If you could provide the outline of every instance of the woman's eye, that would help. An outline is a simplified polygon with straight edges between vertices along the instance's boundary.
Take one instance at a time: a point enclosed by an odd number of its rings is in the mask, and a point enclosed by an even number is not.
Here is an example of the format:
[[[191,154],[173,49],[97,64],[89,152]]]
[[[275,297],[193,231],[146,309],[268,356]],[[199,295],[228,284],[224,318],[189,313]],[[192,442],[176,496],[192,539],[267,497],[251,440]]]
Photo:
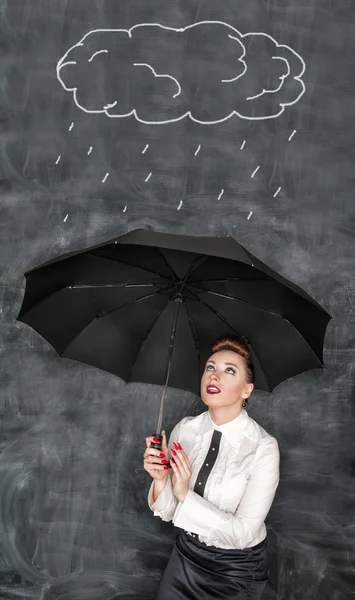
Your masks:
[[[207,365],[206,368],[206,370],[210,370],[213,369],[213,365]]]
[[[235,374],[235,370],[231,367],[227,367],[229,368],[225,369],[233,374]]]

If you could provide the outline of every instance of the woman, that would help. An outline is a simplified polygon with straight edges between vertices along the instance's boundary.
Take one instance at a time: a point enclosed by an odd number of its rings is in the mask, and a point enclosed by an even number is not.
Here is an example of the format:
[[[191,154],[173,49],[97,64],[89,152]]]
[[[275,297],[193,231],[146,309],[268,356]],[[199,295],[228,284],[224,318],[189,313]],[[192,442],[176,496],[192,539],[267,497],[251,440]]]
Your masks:
[[[277,441],[252,419],[244,409],[253,389],[254,374],[250,348],[247,342],[239,336],[225,336],[216,340],[201,380],[201,397],[208,410],[196,417],[185,417],[173,428],[168,445],[163,431],[162,452],[149,446],[154,437],[147,437],[144,455],[144,467],[153,478],[148,497],[148,504],[151,510],[164,521],[172,521],[179,530],[171,556],[162,578],[156,600],[260,600],[268,578],[268,562],[265,520],[273,501],[279,481],[279,451]],[[166,466],[169,460],[172,468]]]

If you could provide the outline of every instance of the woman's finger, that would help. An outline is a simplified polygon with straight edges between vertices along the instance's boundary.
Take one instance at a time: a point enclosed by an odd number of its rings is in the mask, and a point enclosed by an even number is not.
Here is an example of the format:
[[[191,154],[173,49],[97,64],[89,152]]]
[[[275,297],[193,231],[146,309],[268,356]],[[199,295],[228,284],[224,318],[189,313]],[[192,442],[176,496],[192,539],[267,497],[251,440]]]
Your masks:
[[[163,430],[162,433],[162,438],[163,436],[162,443],[162,452],[168,454],[169,450],[167,444],[167,442],[165,430]]]
[[[162,452],[159,450],[151,448],[147,448],[144,452],[143,456],[144,458],[153,457],[153,460],[155,457],[165,459],[168,457]],[[165,455],[163,456],[162,456],[163,454]]]
[[[187,456],[183,450],[178,450],[174,455],[175,463],[178,465],[180,474],[186,478],[190,478],[192,472],[190,464]]]

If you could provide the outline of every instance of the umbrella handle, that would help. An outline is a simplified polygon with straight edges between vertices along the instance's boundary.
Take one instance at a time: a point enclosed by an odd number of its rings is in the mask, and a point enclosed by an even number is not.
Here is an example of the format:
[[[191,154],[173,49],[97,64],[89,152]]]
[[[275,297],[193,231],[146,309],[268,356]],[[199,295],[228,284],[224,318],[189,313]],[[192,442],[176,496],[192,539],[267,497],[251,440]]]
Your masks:
[[[160,434],[154,434],[154,437],[159,440],[160,440],[159,443],[153,442],[153,440],[150,444],[150,447],[160,450],[162,449],[162,444],[163,436]],[[165,466],[171,467],[170,463],[168,462]],[[155,464],[161,464],[159,463],[152,463]]]

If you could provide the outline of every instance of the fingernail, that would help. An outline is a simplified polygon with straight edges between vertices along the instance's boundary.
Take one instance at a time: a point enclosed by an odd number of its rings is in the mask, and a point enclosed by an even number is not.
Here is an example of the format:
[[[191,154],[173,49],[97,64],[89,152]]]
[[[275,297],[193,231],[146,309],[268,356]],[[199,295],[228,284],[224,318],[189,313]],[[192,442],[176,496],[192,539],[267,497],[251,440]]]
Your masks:
[[[163,459],[162,462],[163,464],[167,464],[168,462],[168,461]]]
[[[182,447],[180,443],[178,445],[178,449],[181,450],[182,450]]]
[[[160,453],[159,457],[160,456],[161,457],[165,457],[165,454],[164,453]]]
[[[164,465],[164,470],[169,470],[169,467],[165,466]]]
[[[176,449],[180,449],[178,447],[178,443],[177,445],[174,441],[173,443]]]
[[[173,449],[171,451],[175,457],[176,454],[176,451]]]
[[[160,440],[156,439],[158,438],[153,437],[153,441],[156,443],[160,443]]]

